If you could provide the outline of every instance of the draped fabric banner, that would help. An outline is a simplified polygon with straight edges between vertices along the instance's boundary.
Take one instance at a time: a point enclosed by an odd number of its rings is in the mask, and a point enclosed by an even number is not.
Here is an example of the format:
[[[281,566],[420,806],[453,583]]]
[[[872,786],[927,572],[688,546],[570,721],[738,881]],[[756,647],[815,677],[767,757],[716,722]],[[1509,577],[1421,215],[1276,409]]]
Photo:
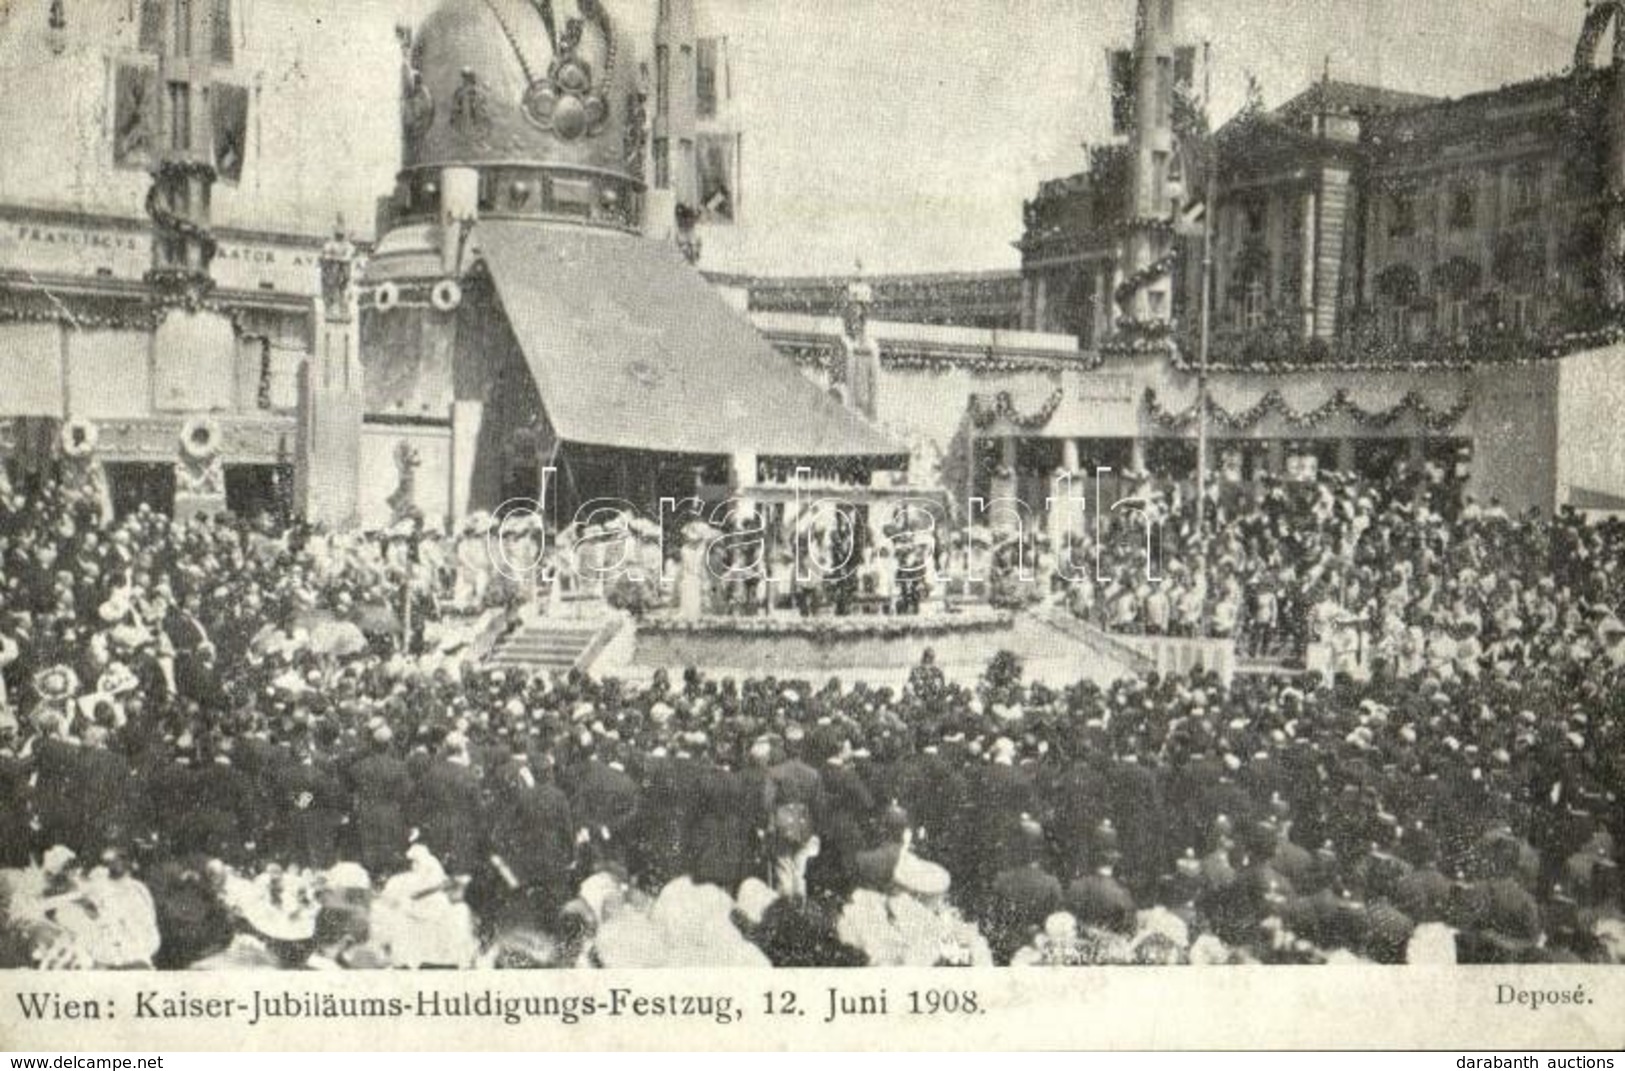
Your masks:
[[[0,324],[0,384],[4,384],[6,414],[16,416],[59,416],[63,415],[61,336],[62,328],[56,323],[13,322]]]

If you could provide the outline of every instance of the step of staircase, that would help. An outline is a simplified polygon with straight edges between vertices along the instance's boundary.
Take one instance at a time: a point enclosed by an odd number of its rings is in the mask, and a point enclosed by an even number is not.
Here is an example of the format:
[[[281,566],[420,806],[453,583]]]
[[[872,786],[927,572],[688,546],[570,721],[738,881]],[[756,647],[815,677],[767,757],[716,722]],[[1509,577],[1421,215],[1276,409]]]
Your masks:
[[[596,643],[602,630],[597,626],[555,624],[539,621],[521,626],[497,642],[486,660],[486,664],[494,668],[514,668],[538,671],[566,670],[576,666]]]

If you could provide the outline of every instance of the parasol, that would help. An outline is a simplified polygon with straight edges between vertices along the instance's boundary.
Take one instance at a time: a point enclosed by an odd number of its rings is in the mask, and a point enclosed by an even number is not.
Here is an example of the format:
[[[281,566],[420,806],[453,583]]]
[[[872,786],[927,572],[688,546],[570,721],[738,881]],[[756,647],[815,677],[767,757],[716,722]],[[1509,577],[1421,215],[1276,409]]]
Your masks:
[[[310,650],[318,654],[342,657],[361,653],[367,649],[367,640],[360,627],[349,621],[330,621],[311,629],[309,645]]]

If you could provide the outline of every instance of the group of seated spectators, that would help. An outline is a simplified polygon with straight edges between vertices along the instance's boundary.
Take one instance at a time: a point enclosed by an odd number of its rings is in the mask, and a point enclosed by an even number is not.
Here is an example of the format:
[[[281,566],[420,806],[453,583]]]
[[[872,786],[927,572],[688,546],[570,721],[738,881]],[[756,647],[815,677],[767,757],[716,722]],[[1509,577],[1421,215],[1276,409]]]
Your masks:
[[[143,510],[109,523],[94,505],[46,480],[0,496],[0,965],[273,967],[1235,963],[1619,962],[1624,929],[1618,867],[1625,724],[1612,628],[1620,545],[1614,528],[1403,511],[1406,499],[1325,480],[1313,490],[1324,528],[1258,525],[1270,509],[1214,519],[1201,570],[1220,577],[1225,555],[1290,572],[1296,591],[1337,590],[1344,609],[1388,611],[1425,631],[1419,655],[1400,644],[1375,662],[1369,679],[1193,673],[1056,689],[1023,679],[1019,656],[1000,654],[976,682],[949,681],[928,655],[904,686],[657,674],[646,682],[485,668],[448,643],[403,644],[367,619],[394,604],[405,565],[389,547],[214,518],[180,522]],[[1479,638],[1478,655],[1444,654],[1427,632],[1444,620]]]
[[[1573,645],[1611,648],[1625,632],[1615,613],[1625,595],[1625,525],[1614,520],[1593,524],[1567,508],[1551,521],[1535,515],[1513,518],[1496,500],[1484,507],[1440,469],[1423,469],[1374,480],[1332,472],[1310,480],[1288,481],[1266,475],[1251,483],[1214,484],[1200,530],[1190,487],[1147,478],[1127,508],[1112,516],[1100,545],[1087,532],[1062,547],[1071,562],[1058,564],[1042,543],[1029,550],[1043,596],[1102,628],[1132,634],[1232,639],[1242,657],[1300,661],[1312,643],[1335,648],[1342,667],[1400,674],[1477,675],[1530,654],[1554,655]]]

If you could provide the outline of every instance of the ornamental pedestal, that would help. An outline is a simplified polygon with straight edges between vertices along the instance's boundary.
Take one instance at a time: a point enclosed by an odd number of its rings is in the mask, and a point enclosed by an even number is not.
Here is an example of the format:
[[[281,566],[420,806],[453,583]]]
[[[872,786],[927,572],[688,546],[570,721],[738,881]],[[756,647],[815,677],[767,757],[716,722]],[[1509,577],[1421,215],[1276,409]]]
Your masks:
[[[226,511],[227,507],[224,467],[220,451],[220,429],[214,421],[204,418],[195,418],[185,423],[180,438],[180,455],[175,468],[176,488],[172,510],[174,519],[181,522],[189,521],[201,515],[216,516]]]

